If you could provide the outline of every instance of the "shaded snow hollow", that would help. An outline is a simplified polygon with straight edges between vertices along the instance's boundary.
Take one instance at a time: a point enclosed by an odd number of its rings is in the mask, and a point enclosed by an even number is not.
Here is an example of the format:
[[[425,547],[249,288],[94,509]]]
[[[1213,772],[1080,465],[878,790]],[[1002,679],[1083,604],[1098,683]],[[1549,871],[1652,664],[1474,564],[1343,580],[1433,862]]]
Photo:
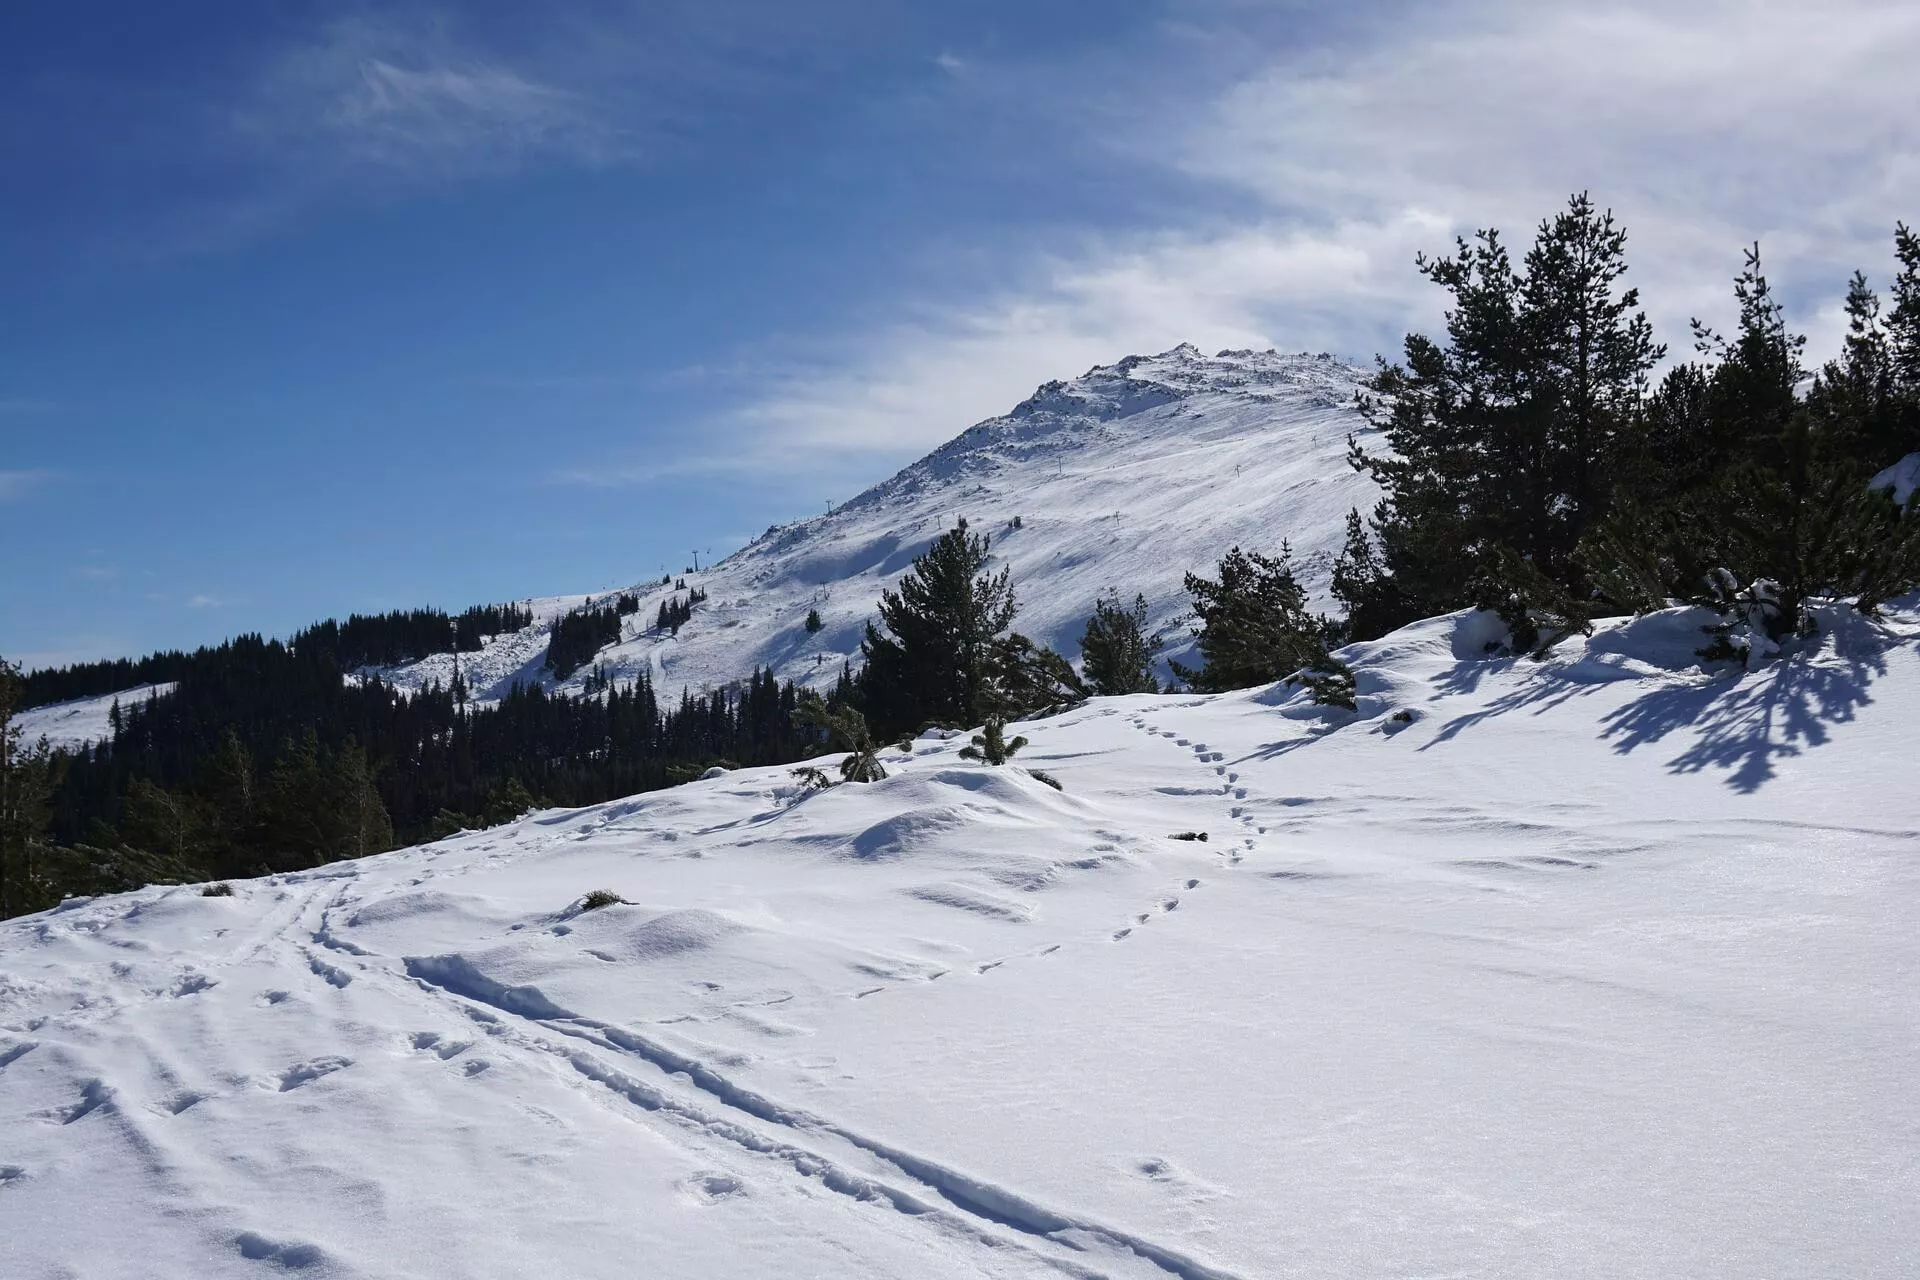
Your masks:
[[[808,795],[782,769],[748,770],[311,872],[238,883],[229,899],[169,887],[83,902],[0,926],[0,1271],[11,1276],[259,1277],[263,1267],[331,1277],[1187,1277],[1907,1277],[1920,1270],[1920,1004],[1920,829],[1912,797],[1913,726],[1920,721],[1920,597],[1874,622],[1834,611],[1811,650],[1749,674],[1701,671],[1697,613],[1612,621],[1543,662],[1485,658],[1481,616],[1438,618],[1344,652],[1358,669],[1360,711],[1331,713],[1287,689],[1103,700],[1030,724],[1018,762],[1057,774],[1066,790],[958,759],[950,737],[887,753],[888,780]],[[604,886],[628,903],[582,912],[581,895]]]

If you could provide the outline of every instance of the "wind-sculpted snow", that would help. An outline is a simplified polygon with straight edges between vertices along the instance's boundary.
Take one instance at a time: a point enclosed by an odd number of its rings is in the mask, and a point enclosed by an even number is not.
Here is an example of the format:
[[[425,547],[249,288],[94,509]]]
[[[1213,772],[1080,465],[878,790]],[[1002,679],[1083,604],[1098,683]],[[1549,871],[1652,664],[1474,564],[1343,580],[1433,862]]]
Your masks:
[[[1298,688],[1105,700],[1020,726],[1032,742],[1009,767],[964,762],[940,735],[885,753],[888,780],[808,792],[781,770],[749,770],[203,896],[191,885],[72,903],[0,926],[0,1271],[7,1276],[256,1277],[288,1270],[323,1276],[1134,1277],[1906,1277],[1920,1268],[1919,1095],[1920,817],[1911,800],[1914,724],[1920,723],[1920,599],[1873,619],[1822,609],[1820,636],[1755,672],[1702,668],[1697,610],[1606,622],[1539,662],[1488,655],[1498,621],[1466,612],[1344,650],[1357,671],[1358,712],[1315,707]],[[595,888],[624,900],[586,910]]]
[[[1353,405],[1364,372],[1328,357],[1231,350],[1210,358],[1184,345],[1154,357],[1135,356],[1043,388],[1008,414],[976,425],[922,459],[829,513],[774,528],[719,564],[684,579],[709,594],[677,636],[653,630],[661,601],[687,594],[653,579],[639,583],[640,611],[625,620],[622,640],[597,658],[616,680],[650,672],[662,692],[715,687],[769,666],[782,678],[828,686],[857,654],[860,636],[881,595],[939,535],[960,520],[991,538],[996,564],[1009,568],[1022,608],[1015,627],[1073,657],[1095,599],[1109,588],[1148,598],[1153,626],[1168,630],[1176,657],[1186,644],[1184,574],[1210,571],[1233,544],[1273,552],[1288,540],[1321,603],[1349,507],[1371,508],[1378,490],[1346,464],[1348,434],[1372,437]],[[502,696],[515,681],[553,683],[541,665],[553,618],[588,599],[576,596],[533,601],[536,624],[459,660],[463,674],[482,701]],[[438,655],[383,675],[404,687],[452,679],[453,656]],[[803,627],[809,609],[817,609],[825,626],[816,634]],[[577,689],[592,670],[588,666],[564,684]]]

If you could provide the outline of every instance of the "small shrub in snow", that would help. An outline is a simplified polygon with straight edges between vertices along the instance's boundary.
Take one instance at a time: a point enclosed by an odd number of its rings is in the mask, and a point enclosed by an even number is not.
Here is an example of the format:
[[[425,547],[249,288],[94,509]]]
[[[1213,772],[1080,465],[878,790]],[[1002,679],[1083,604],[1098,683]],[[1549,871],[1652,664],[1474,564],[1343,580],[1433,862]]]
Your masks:
[[[230,884],[222,882],[208,885],[202,889],[201,896],[208,897],[229,897],[234,896],[234,890]]]
[[[888,775],[878,759],[878,750],[865,719],[859,710],[850,706],[833,710],[816,694],[808,693],[794,712],[794,721],[799,726],[823,732],[829,743],[848,751],[840,765],[842,780],[850,782],[869,783],[885,779]]]
[[[804,792],[828,789],[835,784],[822,770],[812,766],[801,766],[790,771],[791,775],[799,782]]]
[[[1003,722],[995,719],[987,721],[981,733],[972,736],[970,745],[960,749],[959,754],[961,758],[981,761],[991,766],[1002,766],[1029,741],[1024,737],[1016,737],[1010,741],[1005,738]]]
[[[612,890],[598,889],[588,893],[581,901],[579,911],[586,912],[616,905],[625,905],[628,901]]]
[[[1057,779],[1050,774],[1036,769],[1027,769],[1028,775],[1058,791],[1063,791],[1064,787]]]
[[[1210,839],[1208,833],[1203,831],[1186,831],[1172,834],[1168,838],[1177,840],[1206,842]]]

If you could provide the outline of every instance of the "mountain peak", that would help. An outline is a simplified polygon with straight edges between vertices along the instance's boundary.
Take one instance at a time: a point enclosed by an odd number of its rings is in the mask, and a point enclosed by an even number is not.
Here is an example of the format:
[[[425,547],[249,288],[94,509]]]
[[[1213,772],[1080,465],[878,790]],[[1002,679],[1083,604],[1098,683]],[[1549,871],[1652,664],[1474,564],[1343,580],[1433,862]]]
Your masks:
[[[1155,355],[1134,354],[1071,379],[1047,382],[1005,414],[981,421],[832,512],[773,527],[734,555],[689,580],[709,596],[674,635],[648,627],[663,600],[685,594],[655,580],[635,587],[640,609],[594,663],[618,681],[647,671],[662,690],[719,686],[765,666],[781,677],[824,686],[858,656],[860,636],[881,595],[936,538],[962,518],[991,539],[994,558],[1010,570],[1021,605],[1017,628],[1072,657],[1093,601],[1107,590],[1146,596],[1152,624],[1173,636],[1175,658],[1186,636],[1184,574],[1210,571],[1232,545],[1271,551],[1290,540],[1308,588],[1321,598],[1347,509],[1375,502],[1375,486],[1346,465],[1346,438],[1367,428],[1352,406],[1367,371],[1326,354],[1227,349],[1210,356],[1187,342]],[[480,698],[499,697],[514,680],[540,679],[545,627],[537,625],[462,660],[466,677]],[[451,677],[451,659],[443,654],[388,675],[402,686]],[[580,603],[574,598],[535,603],[544,620]],[[815,609],[825,625],[813,633],[801,625]]]

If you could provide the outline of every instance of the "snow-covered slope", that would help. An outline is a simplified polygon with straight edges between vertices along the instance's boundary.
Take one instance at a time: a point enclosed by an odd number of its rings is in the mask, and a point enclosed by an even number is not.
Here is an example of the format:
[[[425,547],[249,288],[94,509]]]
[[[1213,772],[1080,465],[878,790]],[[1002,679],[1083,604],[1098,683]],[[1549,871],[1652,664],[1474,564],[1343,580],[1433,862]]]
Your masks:
[[[15,720],[24,743],[32,744],[44,737],[54,748],[76,748],[111,736],[111,712],[116,701],[125,710],[152,697],[166,696],[175,687],[171,682],[141,686],[107,695],[77,699],[36,707],[17,713]]]
[[[1021,762],[1056,773],[1066,790],[957,758],[955,742],[927,737],[880,783],[801,795],[783,770],[750,771],[303,874],[239,883],[228,899],[170,887],[84,903],[0,926],[0,1275],[15,1277],[459,1276],[994,1277],[1908,1277],[1920,1270],[1920,819],[1913,796],[1914,726],[1920,722],[1920,600],[1880,624],[1830,616],[1817,652],[1749,674],[1707,675],[1692,663],[1699,619],[1682,610],[1609,625],[1547,664],[1483,658],[1484,617],[1438,618],[1348,652],[1361,673],[1359,714],[1321,712],[1285,690],[1104,700],[1029,726]],[[602,886],[632,902],[582,914],[570,905]]]
[[[1345,464],[1348,433],[1369,434],[1352,403],[1364,371],[1327,357],[1230,350],[1209,358],[1185,345],[1154,357],[1133,356],[1068,382],[1049,383],[1007,415],[985,421],[831,513],[776,527],[709,570],[685,578],[710,596],[676,637],[652,630],[661,601],[679,593],[654,581],[640,583],[641,611],[626,620],[626,638],[599,657],[617,680],[649,670],[663,692],[720,686],[763,666],[786,678],[827,685],[851,657],[883,589],[899,579],[913,558],[960,519],[990,537],[998,563],[1009,567],[1022,608],[1015,627],[1071,656],[1095,599],[1108,588],[1147,596],[1155,625],[1172,628],[1190,605],[1181,583],[1188,570],[1209,571],[1234,543],[1272,552],[1290,538],[1307,582],[1322,596],[1348,508],[1372,506],[1378,490]],[[550,619],[588,599],[577,596],[533,601],[537,624],[460,659],[463,674],[481,700],[498,698],[516,681],[549,683],[542,669]],[[383,675],[405,688],[451,680],[453,657],[442,654]],[[825,627],[811,636],[802,625],[810,608],[819,610]],[[1173,655],[1189,637],[1177,627]]]

